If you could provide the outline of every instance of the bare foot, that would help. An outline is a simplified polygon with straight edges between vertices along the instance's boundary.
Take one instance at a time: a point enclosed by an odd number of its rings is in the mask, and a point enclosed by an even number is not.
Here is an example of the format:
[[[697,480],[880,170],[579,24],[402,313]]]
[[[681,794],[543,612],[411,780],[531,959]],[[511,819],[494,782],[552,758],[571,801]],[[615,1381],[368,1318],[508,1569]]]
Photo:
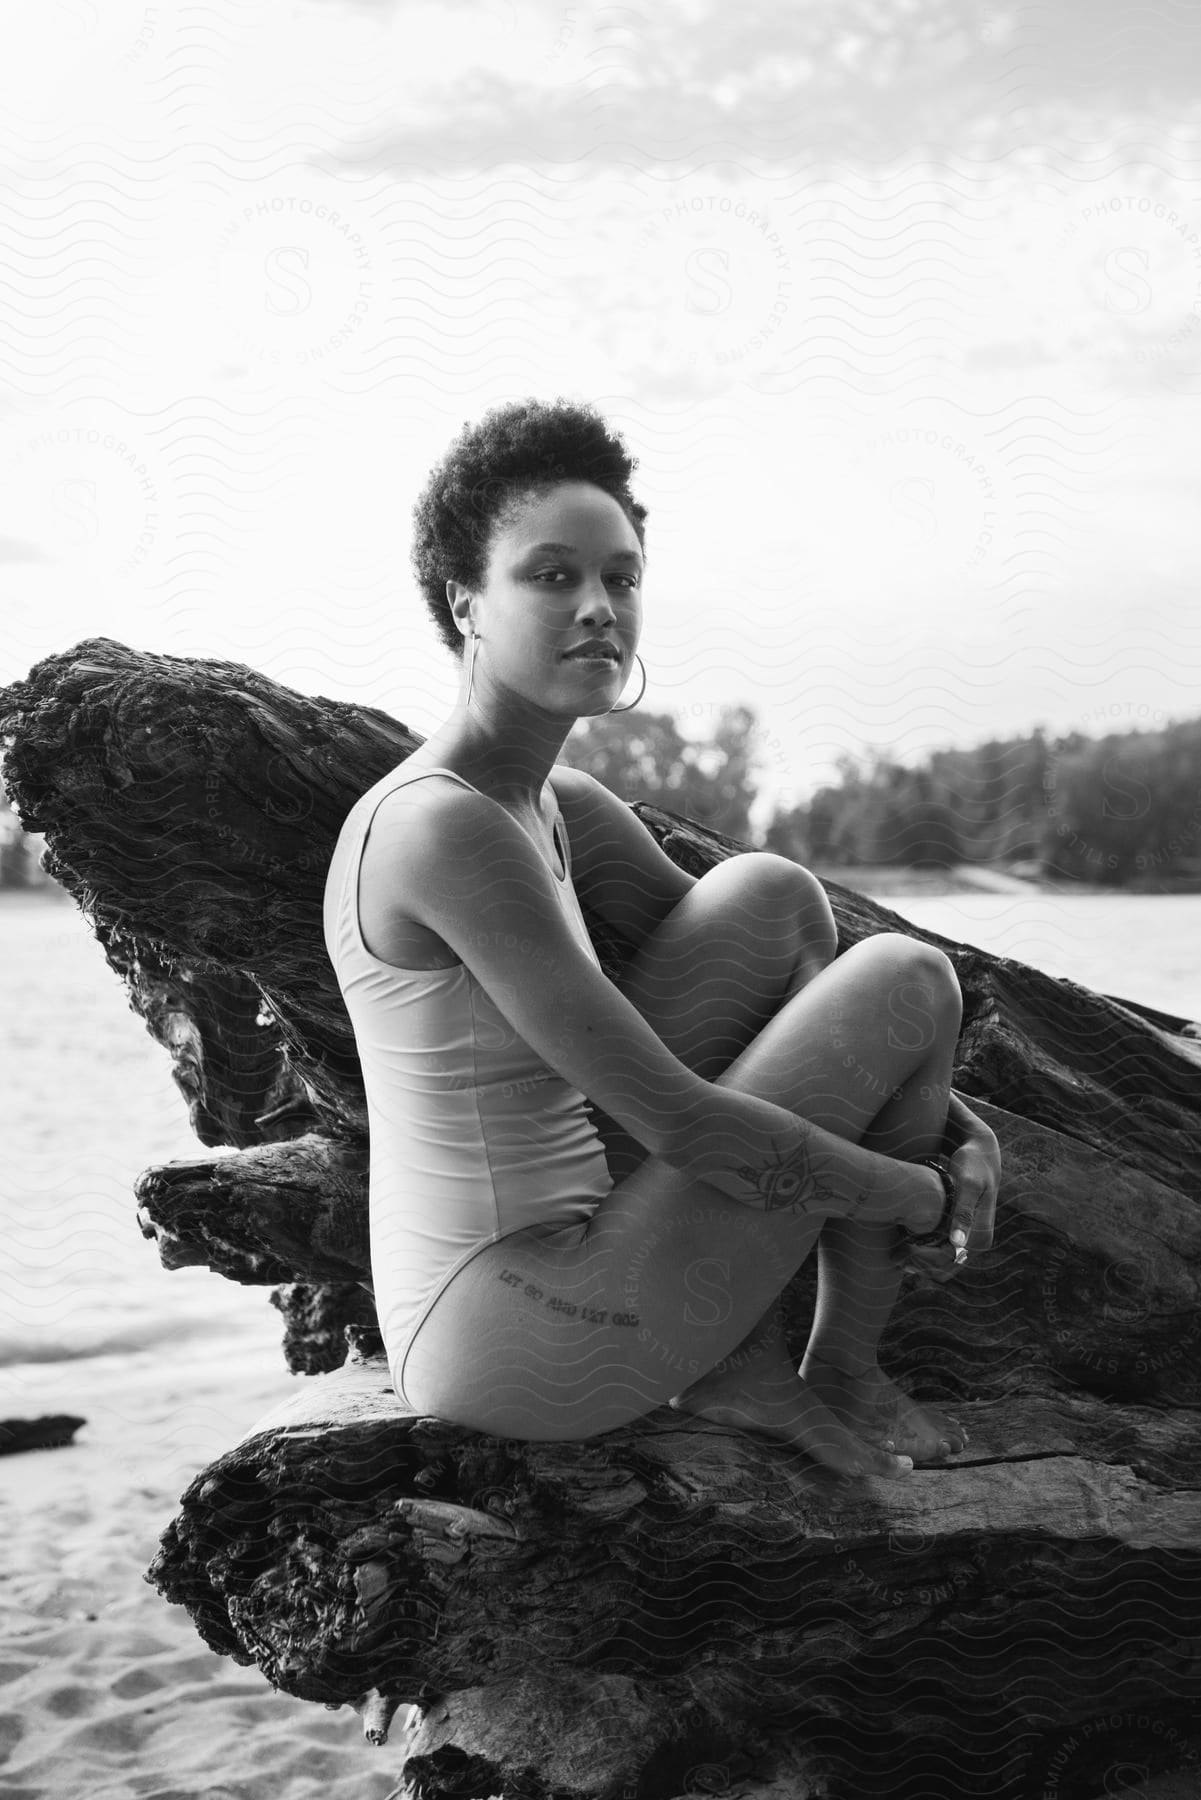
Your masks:
[[[803,1450],[821,1464],[847,1476],[872,1475],[894,1480],[909,1474],[913,1463],[909,1453],[897,1454],[865,1442],[836,1417],[821,1397],[790,1367],[784,1372],[762,1377],[741,1379],[729,1372],[709,1374],[669,1402],[673,1408],[754,1433],[767,1434]]]
[[[941,1462],[967,1447],[967,1434],[952,1418],[933,1407],[917,1403],[893,1382],[874,1362],[856,1371],[808,1352],[801,1366],[805,1382],[838,1419],[869,1442],[911,1457],[915,1463]]]

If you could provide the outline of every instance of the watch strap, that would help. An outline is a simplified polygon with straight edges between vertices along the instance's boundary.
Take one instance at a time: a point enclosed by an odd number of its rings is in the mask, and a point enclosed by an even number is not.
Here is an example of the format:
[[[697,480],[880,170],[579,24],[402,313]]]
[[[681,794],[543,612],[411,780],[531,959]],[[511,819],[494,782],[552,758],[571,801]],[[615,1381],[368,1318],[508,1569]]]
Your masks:
[[[933,1246],[948,1243],[958,1187],[957,1181],[947,1158],[941,1155],[932,1155],[913,1159],[917,1163],[934,1169],[942,1180],[944,1191],[944,1201],[943,1210],[935,1226],[924,1233],[908,1233],[909,1240],[912,1244]]]

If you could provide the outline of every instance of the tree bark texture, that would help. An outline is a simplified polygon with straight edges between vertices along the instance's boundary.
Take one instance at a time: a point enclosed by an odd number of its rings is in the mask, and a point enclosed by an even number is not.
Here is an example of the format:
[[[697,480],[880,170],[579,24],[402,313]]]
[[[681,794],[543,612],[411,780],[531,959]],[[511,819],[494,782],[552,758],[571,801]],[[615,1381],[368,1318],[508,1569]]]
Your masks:
[[[923,931],[849,889],[827,883],[843,949],[882,930],[936,943],[954,960],[966,1006],[953,1080],[1000,1138],[1005,1164],[995,1245],[944,1287],[912,1277],[892,1317],[880,1359],[917,1397],[951,1403],[972,1441],[952,1466],[893,1483],[839,1484],[783,1448],[662,1409],[625,1430],[572,1445],[514,1443],[404,1413],[388,1384],[370,1294],[365,1103],[353,1038],[321,936],[321,902],[327,859],[352,801],[421,741],[380,711],[294,693],[241,665],[155,656],[97,638],[42,663],[0,697],[6,783],[27,828],[46,833],[48,867],[77,899],[148,1029],[168,1049],[199,1140],[229,1155],[149,1170],[138,1183],[139,1221],[168,1269],[193,1264],[276,1292],[289,1367],[319,1376],[191,1485],[148,1578],[190,1611],[205,1641],[300,1697],[359,1707],[369,1739],[403,1744],[405,1793],[642,1800],[681,1795],[1084,1795],[1201,1758],[1201,1429],[1201,1028]],[[673,860],[697,875],[745,847],[655,807],[635,808]],[[789,1339],[799,1358],[813,1309],[811,1262],[785,1294]],[[616,976],[630,948],[585,911],[603,968]]]

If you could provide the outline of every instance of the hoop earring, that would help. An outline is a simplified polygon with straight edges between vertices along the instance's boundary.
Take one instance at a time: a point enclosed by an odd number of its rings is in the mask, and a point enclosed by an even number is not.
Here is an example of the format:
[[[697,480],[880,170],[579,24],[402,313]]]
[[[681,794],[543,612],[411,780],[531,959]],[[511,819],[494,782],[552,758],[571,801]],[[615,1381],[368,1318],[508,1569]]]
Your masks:
[[[639,663],[642,673],[642,685],[635,700],[623,706],[614,706],[608,709],[608,712],[630,710],[638,704],[644,694],[647,681],[645,665],[639,654],[635,652],[635,658]]]
[[[474,631],[469,634],[469,645],[468,670],[469,679],[465,705],[468,709],[470,706],[473,688],[474,666],[477,637]]]

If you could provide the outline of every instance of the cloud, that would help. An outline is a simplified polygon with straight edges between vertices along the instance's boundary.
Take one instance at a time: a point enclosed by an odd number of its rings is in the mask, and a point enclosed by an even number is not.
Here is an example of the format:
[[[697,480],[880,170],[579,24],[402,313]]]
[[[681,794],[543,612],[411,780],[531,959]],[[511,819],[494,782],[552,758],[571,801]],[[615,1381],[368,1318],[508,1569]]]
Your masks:
[[[50,559],[34,544],[14,539],[0,537],[0,564],[47,563]]]
[[[430,57],[430,11],[398,0],[393,9],[373,3],[371,13],[391,26],[380,56],[395,63],[396,107],[364,152],[362,134],[348,160],[402,171],[406,164],[484,169],[504,160],[629,167],[707,153],[745,163],[833,157],[840,163],[912,157],[917,151],[978,161],[1063,139],[1071,149],[1136,112],[1197,111],[1193,71],[1201,54],[1201,13],[1187,0],[1134,11],[1125,0],[1092,0],[1085,22],[1076,0],[1042,0],[1038,6],[1009,9],[993,0],[913,0],[903,8],[886,0],[817,0],[789,9],[769,0],[644,3],[596,13],[554,0],[476,0],[441,10],[442,29],[455,33],[444,55]],[[437,90],[453,98],[452,131]],[[409,93],[417,55],[423,80]]]

